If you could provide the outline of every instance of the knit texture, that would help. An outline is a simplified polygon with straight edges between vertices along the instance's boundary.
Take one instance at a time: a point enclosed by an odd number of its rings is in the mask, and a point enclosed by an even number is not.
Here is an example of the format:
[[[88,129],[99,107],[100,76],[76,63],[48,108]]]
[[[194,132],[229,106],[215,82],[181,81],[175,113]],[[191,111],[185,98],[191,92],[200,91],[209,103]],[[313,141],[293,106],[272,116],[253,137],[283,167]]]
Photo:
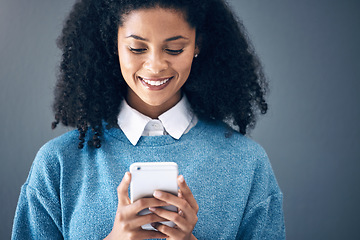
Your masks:
[[[177,140],[168,135],[152,137],[141,137],[137,145],[133,146],[119,128],[112,128],[103,132],[101,149],[96,149],[86,146],[82,150],[78,149],[78,131],[72,131],[50,141],[40,149],[33,163],[27,180],[22,187],[14,221],[12,239],[104,239],[112,229],[117,206],[117,187],[130,165],[135,162],[150,162],[173,161],[179,165],[179,173],[183,175],[199,205],[198,220],[193,233],[199,239],[285,239],[285,231],[282,204],[282,194],[277,183],[267,156],[263,148],[249,138],[235,132],[226,137],[231,130],[221,123],[200,121],[189,132]]]

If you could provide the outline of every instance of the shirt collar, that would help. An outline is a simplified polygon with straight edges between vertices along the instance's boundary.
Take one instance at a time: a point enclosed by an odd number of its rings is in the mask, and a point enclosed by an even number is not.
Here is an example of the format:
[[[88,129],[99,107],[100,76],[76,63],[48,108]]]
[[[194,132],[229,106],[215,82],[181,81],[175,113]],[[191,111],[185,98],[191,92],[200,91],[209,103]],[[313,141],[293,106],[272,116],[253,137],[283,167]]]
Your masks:
[[[191,123],[194,116],[190,105],[185,95],[184,95],[180,101],[173,107],[159,116],[158,118],[169,135],[176,139],[180,139],[180,138],[188,129]],[[152,119],[145,115],[130,107],[127,102],[123,100],[120,107],[120,112],[118,116],[118,124],[121,129],[124,133],[130,142],[135,146],[142,135],[146,126]]]

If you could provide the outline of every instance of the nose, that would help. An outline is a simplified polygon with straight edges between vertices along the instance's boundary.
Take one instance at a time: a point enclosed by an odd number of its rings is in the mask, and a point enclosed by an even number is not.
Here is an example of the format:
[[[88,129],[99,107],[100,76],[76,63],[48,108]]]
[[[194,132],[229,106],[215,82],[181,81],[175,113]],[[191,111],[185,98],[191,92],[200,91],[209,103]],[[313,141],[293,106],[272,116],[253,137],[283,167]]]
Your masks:
[[[164,55],[162,51],[160,52],[155,52],[149,53],[147,58],[143,65],[145,69],[155,74],[157,74],[167,69],[169,65],[169,64]]]

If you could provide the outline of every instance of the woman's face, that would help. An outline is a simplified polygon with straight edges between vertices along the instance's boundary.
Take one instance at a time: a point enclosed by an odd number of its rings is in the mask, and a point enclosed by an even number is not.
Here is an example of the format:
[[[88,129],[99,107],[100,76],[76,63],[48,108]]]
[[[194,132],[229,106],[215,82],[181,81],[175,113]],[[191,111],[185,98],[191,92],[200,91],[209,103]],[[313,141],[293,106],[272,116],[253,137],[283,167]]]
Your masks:
[[[128,14],[124,19],[123,25],[118,29],[118,50],[121,72],[128,86],[127,102],[134,108],[148,116],[155,118],[176,104],[181,99],[181,88],[184,84],[189,76],[193,59],[197,50],[195,41],[196,33],[195,29],[191,27],[180,12],[173,10],[158,8],[135,10]]]

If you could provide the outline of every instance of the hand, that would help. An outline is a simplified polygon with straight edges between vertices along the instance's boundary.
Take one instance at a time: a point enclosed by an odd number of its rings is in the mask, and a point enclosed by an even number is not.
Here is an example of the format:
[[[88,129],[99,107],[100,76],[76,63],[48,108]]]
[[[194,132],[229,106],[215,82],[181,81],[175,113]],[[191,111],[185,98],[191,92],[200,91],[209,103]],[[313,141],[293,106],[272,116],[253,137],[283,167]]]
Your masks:
[[[168,236],[168,239],[178,240],[182,240],[197,239],[191,234],[198,220],[197,215],[199,208],[197,203],[191,191],[187,185],[182,174],[178,178],[178,184],[180,188],[179,193],[177,197],[169,193],[158,191],[154,191],[154,197],[157,199],[167,203],[168,204],[178,207],[179,213],[168,211],[162,208],[155,208],[151,207],[148,209],[160,217],[161,217],[174,222],[177,225],[173,228],[159,223],[152,224],[158,231]]]
[[[111,232],[105,239],[109,240],[114,239],[118,240],[125,239],[142,239],[161,238],[165,238],[168,236],[160,232],[147,230],[143,230],[141,227],[142,225],[151,223],[156,222],[165,221],[167,220],[155,214],[150,214],[142,216],[136,214],[145,208],[169,205],[163,201],[153,198],[146,198],[140,199],[136,201],[132,204],[128,196],[128,190],[131,178],[131,175],[128,171],[124,176],[122,180],[117,189],[118,197],[118,206],[114,222],[113,228]]]

